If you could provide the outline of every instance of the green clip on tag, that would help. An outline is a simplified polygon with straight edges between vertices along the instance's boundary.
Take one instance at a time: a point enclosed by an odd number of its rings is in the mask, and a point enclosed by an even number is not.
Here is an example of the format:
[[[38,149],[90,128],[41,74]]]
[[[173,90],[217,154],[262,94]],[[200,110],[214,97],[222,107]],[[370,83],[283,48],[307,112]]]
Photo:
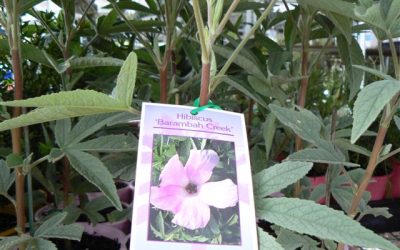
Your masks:
[[[197,107],[190,112],[192,115],[196,115],[200,112],[208,108],[217,109],[221,110],[223,109],[219,106],[215,104],[213,104],[213,102],[209,100],[207,104],[208,105],[200,106],[200,100],[198,97],[194,102],[194,106]]]

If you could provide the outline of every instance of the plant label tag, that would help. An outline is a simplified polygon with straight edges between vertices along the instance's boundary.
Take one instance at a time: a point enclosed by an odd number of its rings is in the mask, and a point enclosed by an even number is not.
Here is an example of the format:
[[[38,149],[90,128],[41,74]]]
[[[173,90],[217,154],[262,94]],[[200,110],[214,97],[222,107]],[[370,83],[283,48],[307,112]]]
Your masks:
[[[190,114],[194,107],[161,104],[143,103],[136,173],[132,224],[130,249],[139,250],[232,250],[254,250],[258,249],[255,213],[253,196],[252,179],[244,118],[242,114],[212,109],[206,109],[195,115]]]

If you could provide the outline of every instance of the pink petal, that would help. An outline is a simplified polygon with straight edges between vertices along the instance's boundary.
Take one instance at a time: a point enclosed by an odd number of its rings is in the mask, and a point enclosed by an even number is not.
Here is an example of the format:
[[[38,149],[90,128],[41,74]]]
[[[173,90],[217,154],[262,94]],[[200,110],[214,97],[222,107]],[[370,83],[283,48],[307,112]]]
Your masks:
[[[224,179],[226,180],[215,182],[209,182],[204,184],[199,187],[198,194],[201,199],[205,204],[218,208],[223,209],[223,208],[232,207],[236,205],[238,201],[238,190],[236,185],[229,179]]]
[[[184,168],[177,154],[175,154],[167,163],[164,168],[161,172],[160,177],[161,181],[160,186],[177,185],[184,187],[185,186],[189,183],[189,181]]]
[[[173,223],[192,230],[203,228],[207,225],[210,219],[210,208],[200,200],[198,196],[192,196],[185,198],[180,209],[178,213],[176,213],[172,221]]]
[[[179,186],[175,186],[169,185],[171,186],[157,187],[151,187],[150,198],[150,203],[157,208],[175,213],[177,213],[180,209],[182,205],[182,203],[187,195],[187,193],[183,187]]]
[[[191,150],[188,160],[185,167],[187,176],[191,182],[198,185],[202,184],[206,182],[211,178],[212,172],[214,168],[219,162],[219,158],[216,152],[212,150]]]

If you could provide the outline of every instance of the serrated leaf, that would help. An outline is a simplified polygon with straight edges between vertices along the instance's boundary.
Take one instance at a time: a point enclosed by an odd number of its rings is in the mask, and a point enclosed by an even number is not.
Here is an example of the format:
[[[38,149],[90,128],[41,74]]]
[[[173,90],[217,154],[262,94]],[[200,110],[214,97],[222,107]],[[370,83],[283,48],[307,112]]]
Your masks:
[[[354,110],[353,119],[354,119],[351,138],[351,143],[355,143],[360,136],[366,131],[371,124],[377,117],[381,111],[385,106],[400,90],[400,82],[393,80],[381,80],[373,83],[365,87],[359,94],[355,102],[354,106]]]
[[[56,245],[52,242],[48,240],[40,238],[34,238],[30,240],[27,246],[27,250],[57,250],[57,249]]]
[[[127,106],[121,101],[113,98],[105,94],[96,91],[90,90],[80,90],[66,91],[60,92],[22,100],[9,101],[5,102],[4,101],[0,102],[0,105],[10,106],[25,107],[52,107],[56,106],[76,108],[84,108],[103,109],[107,109],[107,105],[112,110],[118,111],[123,110],[127,110]]]
[[[137,139],[132,135],[108,135],[104,136],[98,137],[97,138],[76,144],[71,144],[68,148],[77,150],[86,151],[109,152],[126,152],[133,151],[137,149]]]
[[[136,159],[134,154],[124,153],[120,154],[114,154],[108,155],[102,159],[103,162],[113,176],[114,178],[118,178],[126,181],[130,181],[135,178],[134,177],[135,175]]]
[[[34,236],[38,237],[47,232],[50,231],[61,224],[64,219],[66,218],[67,214],[66,212],[61,212],[63,213],[57,213],[52,216],[42,223],[40,227],[35,231],[35,235]]]
[[[258,228],[258,232],[259,246],[259,250],[267,250],[271,249],[278,250],[284,250],[284,248],[277,242],[275,238],[270,235],[262,230],[263,229]]]
[[[55,238],[73,240],[80,241],[84,230],[83,226],[78,224],[72,224],[68,225],[61,225],[48,231],[41,234],[40,237],[49,238]]]
[[[103,67],[107,66],[120,67],[123,65],[124,61],[120,59],[111,57],[104,57],[88,56],[86,57],[82,57],[74,58],[69,61],[71,70],[72,69],[82,69],[96,67]]]
[[[310,142],[316,145],[320,139],[320,132],[322,125],[321,120],[311,112],[307,110],[303,109],[296,111],[292,109],[285,108],[271,103],[268,107],[269,107],[272,113],[277,117],[280,122],[289,127],[299,136],[305,140]]]
[[[63,147],[71,144],[75,144],[81,141],[87,137],[93,134],[103,127],[111,121],[120,115],[120,113],[116,113],[118,114],[100,114],[82,117],[78,122],[72,129],[67,139],[66,140],[64,145],[60,145],[58,146]]]
[[[20,236],[12,236],[6,237],[4,238],[0,237],[0,250],[11,250],[18,246],[18,245],[23,244],[31,240],[32,238],[26,235],[22,235]]]
[[[354,68],[357,68],[366,72],[374,75],[383,79],[388,80],[395,80],[394,78],[389,75],[385,74],[382,72],[378,70],[368,67],[361,65],[353,65]]]
[[[308,173],[312,167],[313,164],[309,162],[291,161],[287,161],[273,166],[266,169],[256,174],[253,178],[254,186],[254,190],[255,196],[260,197],[264,197],[279,191],[300,179]]]
[[[89,181],[102,191],[105,195],[115,207],[119,210],[123,209],[122,208],[114,183],[112,176],[102,162],[97,158],[90,154],[78,150],[74,150],[67,149],[65,152],[73,168]]]
[[[283,227],[300,233],[304,233],[322,238],[336,241],[355,246],[372,247],[380,248],[390,250],[398,249],[393,244],[363,227],[357,222],[340,211],[334,210],[328,207],[317,204],[314,201],[302,200],[295,198],[285,198],[271,198],[258,200],[256,207],[258,217]]]
[[[131,52],[128,56],[123,65],[118,75],[117,80],[117,84],[115,88],[115,97],[127,106],[131,106],[133,95],[136,79],[137,61],[137,57],[135,53]]]
[[[6,163],[4,160],[0,160],[0,194],[6,194],[8,190],[14,182],[15,180],[15,174],[10,171],[10,168],[8,168]]]
[[[108,112],[112,112],[123,111],[121,110],[111,110],[107,108],[76,108],[55,106],[55,107],[38,108],[26,114],[21,115],[15,118],[7,120],[1,123],[0,124],[0,131],[2,131],[19,127],[22,127],[40,123],[68,118],[88,115],[99,114]]]
[[[348,162],[345,161],[345,158],[343,154],[339,151],[328,151],[324,149],[320,148],[308,148],[296,152],[288,156],[287,160],[300,161],[308,161],[321,163],[332,164],[344,165],[350,167],[355,167],[360,165],[354,163]]]

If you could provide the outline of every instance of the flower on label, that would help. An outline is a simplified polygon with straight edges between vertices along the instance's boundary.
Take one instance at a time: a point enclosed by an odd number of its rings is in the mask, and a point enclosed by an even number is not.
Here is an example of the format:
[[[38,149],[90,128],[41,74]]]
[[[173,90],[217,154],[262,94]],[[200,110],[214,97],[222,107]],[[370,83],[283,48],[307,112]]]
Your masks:
[[[235,206],[238,201],[238,196],[237,187],[230,179],[214,182],[209,182],[214,168],[219,163],[219,158],[216,152],[212,150],[191,150],[185,167],[181,162],[177,153],[168,161],[160,175],[160,185],[151,187],[150,202],[153,206],[162,210],[170,211],[174,214],[173,223],[192,230],[206,227],[210,219],[210,206],[222,209]]]

